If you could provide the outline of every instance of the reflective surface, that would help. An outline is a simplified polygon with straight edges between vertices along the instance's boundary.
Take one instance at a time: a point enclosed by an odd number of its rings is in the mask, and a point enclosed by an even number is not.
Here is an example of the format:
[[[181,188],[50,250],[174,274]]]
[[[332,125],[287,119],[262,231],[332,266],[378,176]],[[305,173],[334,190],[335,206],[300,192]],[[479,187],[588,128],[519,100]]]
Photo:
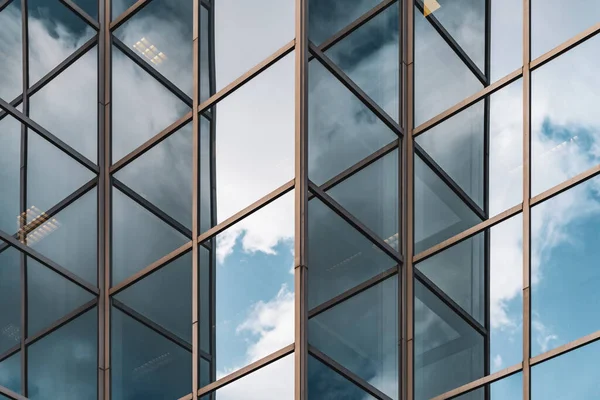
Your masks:
[[[10,357],[0,362],[0,385],[3,386],[16,393],[21,393],[21,354],[18,352]],[[2,396],[0,393],[0,399]],[[9,397],[4,397],[7,399]]]
[[[0,253],[0,304],[2,308],[2,313],[0,313],[0,355],[19,344],[20,340],[21,324],[20,320],[21,308],[20,262],[21,256],[17,250],[9,248]],[[4,247],[4,243],[0,241],[0,247]]]
[[[330,368],[319,360],[310,355],[308,356],[308,399],[315,400],[335,400],[339,399],[360,400],[368,400],[375,399],[350,381]]]
[[[21,0],[14,1],[0,12],[0,26],[2,26],[0,33],[0,54],[2,54],[2,74],[0,74],[0,98],[6,101],[11,101],[23,92],[22,85],[22,29]]]
[[[522,372],[521,372],[487,385],[473,391],[454,398],[460,400],[510,400],[522,398],[523,394],[522,386],[523,382]]]
[[[532,318],[532,355],[536,355],[600,329],[596,318],[590,317],[597,314],[598,293],[597,288],[600,283],[600,272],[597,267],[597,260],[600,255],[596,239],[600,217],[600,179],[594,178],[534,207],[531,213],[532,223],[531,245],[532,253],[532,292],[531,296]]]
[[[15,233],[19,227],[16,221],[19,214],[20,184],[20,160],[21,124],[16,120],[10,116],[5,116],[0,122],[0,187],[2,187],[2,193],[0,196],[0,230],[10,234]]]

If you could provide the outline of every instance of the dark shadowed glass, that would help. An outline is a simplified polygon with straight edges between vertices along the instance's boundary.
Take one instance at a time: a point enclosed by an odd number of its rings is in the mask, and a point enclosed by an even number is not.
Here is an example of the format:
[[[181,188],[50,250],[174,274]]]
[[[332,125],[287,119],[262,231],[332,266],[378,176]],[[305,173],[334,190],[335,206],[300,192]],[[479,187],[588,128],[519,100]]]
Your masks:
[[[17,218],[19,214],[20,184],[20,160],[21,124],[11,116],[5,116],[0,122],[0,186],[2,190],[0,197],[0,230],[10,234],[15,233],[19,228]]]
[[[21,393],[21,354],[22,353],[18,352],[6,359],[0,362],[0,385],[3,386],[16,393]],[[7,399],[9,397],[4,397]]]
[[[308,361],[308,399],[313,400],[336,400],[340,399],[357,400],[368,400],[375,399],[353,383],[333,370],[328,366],[309,354]]]
[[[522,398],[523,392],[523,379],[522,372],[520,372],[490,384],[484,386],[480,388],[457,397],[454,398],[457,400],[510,400]]]
[[[20,262],[21,258],[21,253],[14,249],[9,248],[0,253],[0,306],[2,310],[0,314],[0,355],[19,344],[20,340],[21,324],[20,320],[21,308]],[[5,243],[0,240],[0,248],[4,247]]]
[[[20,94],[22,93],[23,78],[22,73],[22,29],[21,0],[15,0],[6,7],[0,13],[0,25],[2,28],[0,31],[0,54],[2,54],[2,74],[0,74],[0,97],[6,101],[11,101]],[[3,126],[0,122],[0,132]]]

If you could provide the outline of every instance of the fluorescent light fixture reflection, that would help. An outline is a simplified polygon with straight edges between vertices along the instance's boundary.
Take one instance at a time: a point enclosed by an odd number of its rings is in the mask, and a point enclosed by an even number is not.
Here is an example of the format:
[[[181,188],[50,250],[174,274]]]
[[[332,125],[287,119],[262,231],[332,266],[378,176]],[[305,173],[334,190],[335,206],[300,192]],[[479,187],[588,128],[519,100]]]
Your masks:
[[[166,55],[162,52],[157,49],[155,45],[151,44],[144,36],[132,46],[145,56],[149,60],[156,65],[160,64],[167,59]]]

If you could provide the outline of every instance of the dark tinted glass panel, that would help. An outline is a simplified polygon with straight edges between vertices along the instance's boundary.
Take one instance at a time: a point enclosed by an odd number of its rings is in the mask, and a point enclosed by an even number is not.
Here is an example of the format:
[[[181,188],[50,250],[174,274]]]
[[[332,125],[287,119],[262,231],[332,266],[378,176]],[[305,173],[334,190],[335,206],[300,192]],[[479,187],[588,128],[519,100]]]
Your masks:
[[[116,173],[115,177],[187,228],[191,229],[192,218],[191,214],[192,190],[192,127],[190,123],[179,130],[138,158],[121,170]]]
[[[294,276],[293,272],[294,226],[294,193],[291,192],[256,212],[218,235],[210,244],[217,251],[213,257],[200,258],[201,262],[209,261],[215,283],[213,309],[215,313],[213,325],[216,332],[216,355],[213,367],[218,379],[294,342]],[[200,270],[205,272],[206,266],[201,265]],[[206,321],[202,314],[199,321]],[[201,281],[200,288],[207,287]],[[207,331],[201,327],[201,333]]]
[[[210,171],[215,174],[213,205],[216,209],[216,223],[219,223],[294,178],[294,131],[295,127],[294,94],[294,55],[290,54],[231,94],[211,109],[212,120],[210,124],[201,123],[201,129],[214,128],[213,136],[214,144],[209,153],[202,152],[201,166],[206,166],[207,156],[215,158]],[[201,186],[203,199],[212,195],[206,192],[208,173],[201,171]],[[206,141],[207,131],[201,132],[202,142]]]
[[[112,154],[113,163],[117,161],[190,111],[190,107],[176,96],[119,50],[113,46],[112,59]]]
[[[598,227],[600,223],[600,213],[599,178],[594,178],[534,207],[531,213],[532,225],[532,293],[531,297],[532,317],[532,355],[536,355],[600,329],[597,306],[599,299],[600,272],[597,267],[600,250],[598,243]]]
[[[76,161],[67,154],[43,138],[29,130],[28,141],[27,188],[27,198],[28,206],[27,221],[29,222],[34,218],[42,215],[94,177],[94,173]]]
[[[315,358],[309,355],[308,360],[308,398],[312,400],[335,400],[339,399],[358,400],[367,400],[376,399],[345,378],[334,371],[328,366]]]
[[[3,27],[0,33],[0,54],[2,54],[2,74],[0,74],[0,98],[9,102],[22,92],[22,29],[21,0],[15,0],[0,12],[0,26]]]
[[[2,189],[0,193],[0,230],[10,234],[15,233],[19,228],[18,222],[20,194],[20,148],[21,124],[10,116],[5,116],[0,122],[0,186]],[[0,115],[4,111],[0,109]],[[0,19],[2,15],[0,12]]]
[[[40,224],[35,223],[29,224],[33,229],[27,236],[27,244],[52,260],[94,285],[97,283],[97,218],[97,189],[94,188],[54,216],[47,218],[43,217]]]
[[[532,72],[531,138],[532,164],[532,196],[542,192],[600,163],[598,135],[600,124],[595,106],[600,100],[598,93],[600,87],[594,54],[600,53],[600,37],[596,36]]]
[[[112,14],[112,19],[114,20],[129,8],[135,4],[137,0],[113,0],[112,2],[111,0]]]
[[[600,355],[600,343],[596,342],[532,367],[531,376],[531,400],[554,399],[571,399],[592,400],[600,397],[600,382],[595,366]]]
[[[155,261],[186,243],[188,239],[183,235],[141,206],[117,189],[113,187],[112,219],[113,223],[112,230],[112,275],[113,283],[116,284]]]
[[[0,314],[0,354],[19,344],[21,328],[20,329],[21,299],[20,266],[21,254],[15,249],[9,248],[0,253],[0,306],[2,310]],[[0,240],[0,249],[4,247],[4,243]]]
[[[214,60],[208,61],[214,66],[216,78],[216,90],[218,91],[262,61],[295,37],[295,2],[291,0],[265,0],[259,1],[233,0],[213,2],[214,14],[214,26],[212,27],[214,36]]]
[[[215,393],[215,398],[219,400],[235,400],[239,399],[250,400],[290,400],[294,399],[294,356],[293,354],[266,366],[238,380],[219,389]]]
[[[113,33],[120,40],[147,64],[156,70],[189,96],[192,97],[192,45],[193,3],[188,1],[154,0],[137,12]]]
[[[414,343],[415,399],[422,400],[429,399],[457,387],[484,376],[485,371],[484,358],[484,337],[421,283],[416,281],[415,286],[414,321]],[[457,364],[462,367],[456,369]]]
[[[77,5],[84,11],[93,18],[97,20],[98,18],[98,0],[74,0],[73,2]]]
[[[591,27],[598,22],[598,15],[600,15],[600,3],[593,0],[571,0],[567,2],[560,0],[531,0],[531,44],[532,60],[551,50],[576,35]]]
[[[21,354],[18,352],[10,357],[0,362],[0,385],[3,386],[16,393],[21,393]]]
[[[394,399],[398,399],[398,318],[398,277],[393,277],[357,295],[310,319],[308,327],[308,342],[364,380]]]
[[[97,309],[87,312],[78,318],[31,345],[28,352],[28,398],[37,400],[48,399],[94,399],[97,395],[97,378],[98,374],[97,349]]]
[[[214,197],[211,190],[211,166],[213,162],[211,159],[211,122],[205,117],[201,115],[200,122],[200,155],[200,169],[199,174],[200,180],[199,184],[200,190],[200,226],[201,232],[207,231],[215,222],[216,213],[212,205],[215,204]]]
[[[72,282],[32,259],[28,257],[27,261],[28,309],[28,336],[32,336],[50,325],[54,322],[80,306],[93,299],[94,295]]]
[[[150,399],[177,399],[189,393],[191,385],[191,375],[192,357],[191,352],[183,348],[134,319],[113,306],[111,312],[111,331],[112,347],[111,351],[112,383],[112,398],[116,400]]]
[[[214,265],[214,261],[210,259],[214,253],[203,246],[199,246],[199,264],[200,268],[199,279],[199,292],[200,334],[200,349],[208,354],[211,354],[210,345],[211,324],[210,321],[210,288],[211,284],[210,275],[211,265]]]
[[[32,84],[38,81],[88,40],[92,38],[96,31],[79,17],[65,6],[58,0],[28,0],[29,64],[29,77]],[[76,86],[77,90],[85,90],[84,86]]]
[[[400,75],[399,68],[400,64],[399,29],[399,3],[395,2],[384,11],[363,25],[330,49],[326,53],[333,61],[379,105],[398,122],[399,116],[399,83]]]
[[[328,190],[327,193],[355,217],[394,248],[398,250],[399,241],[398,218],[399,209],[398,200],[398,150],[394,151],[380,159]]]
[[[309,125],[308,129],[309,159],[309,177],[315,184],[321,184],[325,182],[396,139],[397,135],[374,114],[317,60],[313,59],[309,64]]]
[[[522,398],[523,394],[522,381],[522,373],[518,373],[505,378],[504,378],[491,384],[486,385],[478,389],[455,398],[457,400],[510,400]]]
[[[317,45],[319,45],[344,28],[349,25],[361,16],[380,3],[380,0],[311,0],[308,2],[309,8],[309,39]]]
[[[92,161],[96,163],[98,138],[97,127],[98,116],[97,75],[97,47],[95,46],[30,98],[30,117],[36,122]]]
[[[395,266],[396,262],[386,254],[318,199],[314,198],[309,201],[308,218],[308,245],[309,249],[308,260],[311,270],[308,276],[308,300],[309,308],[313,308],[334,297],[362,283],[375,275]]]
[[[191,343],[191,319],[192,309],[191,292],[192,260],[190,252],[163,267],[156,272],[148,276],[113,297],[150,320],[190,343]],[[151,295],[160,293],[160,298]]]
[[[200,73],[199,80],[200,102],[207,100],[211,95],[211,83],[210,79],[214,72],[214,65],[210,62],[209,55],[210,46],[209,45],[210,41],[209,34],[210,30],[209,19],[209,12],[207,8],[201,6],[200,11],[200,61]]]

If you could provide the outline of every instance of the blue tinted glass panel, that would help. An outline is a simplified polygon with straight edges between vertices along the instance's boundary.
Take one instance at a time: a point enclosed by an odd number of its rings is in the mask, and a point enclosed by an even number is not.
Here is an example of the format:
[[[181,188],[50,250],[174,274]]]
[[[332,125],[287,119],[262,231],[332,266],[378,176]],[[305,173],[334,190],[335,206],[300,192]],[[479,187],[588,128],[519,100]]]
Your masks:
[[[90,16],[96,20],[98,19],[98,0],[74,0],[73,2],[76,4],[84,11]]]
[[[6,359],[0,362],[0,386],[3,386],[16,393],[21,393],[21,354],[22,353],[18,352]]]
[[[21,0],[15,0],[0,12],[0,26],[4,27],[0,33],[0,51],[3,55],[2,68],[2,74],[0,74],[0,97],[8,102],[12,100],[22,92],[22,27]],[[0,130],[2,129],[0,124]]]
[[[114,20],[129,8],[135,4],[137,0],[113,0],[111,1],[112,13],[112,19]]]
[[[342,376],[337,373],[317,359],[309,355],[308,360],[308,399],[313,400],[336,400],[340,399],[355,400],[374,400],[375,398],[371,396]]]
[[[457,400],[511,400],[521,398],[523,394],[522,381],[523,380],[522,373],[518,373],[505,378],[504,378],[491,384],[486,385],[476,390],[454,398]]]
[[[21,253],[14,249],[9,248],[0,253],[0,306],[2,310],[0,314],[0,354],[19,344],[20,340],[21,324],[20,320],[21,308],[21,294],[20,267]],[[0,240],[0,248],[4,247],[5,243]]]
[[[200,268],[199,279],[199,302],[200,324],[199,328],[200,342],[200,346],[201,350],[209,354],[211,353],[210,346],[211,325],[210,320],[210,292],[211,282],[210,277],[211,265],[214,265],[214,257],[212,256],[213,252],[201,245],[199,248],[199,264]],[[210,242],[214,247],[214,240]]]
[[[20,138],[21,124],[16,120],[10,116],[5,116],[0,122],[0,187],[2,187],[0,194],[0,229],[9,234],[15,233],[19,228],[17,220],[19,213],[20,189]],[[0,15],[0,17],[7,10],[4,10]]]
[[[523,63],[523,58],[522,47],[523,41],[522,37],[523,33],[523,14],[521,11],[523,7],[523,0],[504,0],[500,1],[490,1],[491,5],[490,38],[490,70],[491,76],[489,81],[493,83],[512,72],[521,67]]]
[[[309,12],[308,23],[309,39],[317,45],[319,45],[344,28],[349,25],[364,14],[379,4],[381,0],[310,0],[308,3]]]

